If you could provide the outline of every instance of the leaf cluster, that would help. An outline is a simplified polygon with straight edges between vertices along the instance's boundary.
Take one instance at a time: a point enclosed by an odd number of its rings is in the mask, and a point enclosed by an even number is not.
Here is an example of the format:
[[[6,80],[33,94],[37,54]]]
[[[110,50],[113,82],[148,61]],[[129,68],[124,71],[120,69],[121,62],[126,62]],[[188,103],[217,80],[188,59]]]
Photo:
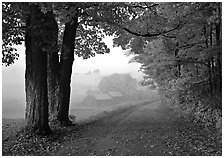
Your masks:
[[[24,18],[20,18],[26,14],[23,10],[23,9],[27,7],[21,3],[12,3],[14,4],[8,3],[2,3],[2,49],[2,63],[3,63],[7,66],[11,65],[14,61],[14,60],[18,58],[19,54],[17,52],[16,48],[13,47],[13,45],[17,45],[22,44],[22,43],[24,40],[24,35],[25,31],[24,24]]]

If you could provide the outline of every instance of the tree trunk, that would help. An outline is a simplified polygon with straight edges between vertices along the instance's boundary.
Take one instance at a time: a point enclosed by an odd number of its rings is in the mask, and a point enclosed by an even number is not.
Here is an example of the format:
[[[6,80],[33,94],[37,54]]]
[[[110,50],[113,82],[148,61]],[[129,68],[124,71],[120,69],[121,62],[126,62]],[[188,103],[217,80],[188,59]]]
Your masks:
[[[213,97],[214,87],[213,86],[212,73],[212,68],[211,63],[212,62],[208,61],[209,68],[208,69],[209,77],[210,91],[210,96]]]
[[[208,66],[208,77],[210,90],[209,94],[210,92],[210,96],[212,99],[213,93],[213,89],[212,76],[211,67],[211,63],[209,59],[207,60]],[[205,24],[204,23],[203,30],[203,31],[205,39],[205,44],[206,48],[209,48],[209,43],[207,33],[207,29]]]
[[[69,108],[70,98],[71,86],[70,88],[71,81],[72,67],[74,59],[74,45],[76,34],[76,30],[78,26],[78,17],[75,17],[72,22],[69,22],[65,24],[65,29],[63,39],[63,44],[62,48],[60,64],[61,64],[60,72],[60,76],[59,95],[59,107],[58,120],[62,123],[64,124],[71,123],[68,116],[69,112]]]
[[[181,65],[179,59],[179,55],[178,54],[179,50],[178,46],[179,48],[179,44],[177,41],[176,46],[176,48],[174,54],[175,52],[175,57],[178,61],[177,62],[177,75],[175,76],[180,77],[181,75]]]
[[[210,60],[211,60],[211,75],[213,86],[213,91],[215,94],[216,88],[216,81],[215,74],[214,61],[214,57],[212,56]],[[210,47],[214,46],[213,45],[213,31],[212,27],[213,29],[213,24],[210,24],[210,34],[209,35],[210,39],[209,37],[210,41]]]
[[[47,88],[47,53],[42,49],[44,36],[42,32],[43,32],[45,23],[45,16],[37,6],[33,4],[30,8],[30,15],[27,21],[26,28],[25,42],[26,50],[26,71],[25,75],[26,99],[26,112],[25,116],[26,120],[26,126],[37,132],[42,134],[46,134],[50,133],[50,129],[48,123],[48,102],[47,93],[48,95]]]
[[[211,61],[211,66],[212,78],[214,90],[215,93],[217,90],[217,83],[216,79],[215,66],[214,59],[212,56]]]
[[[222,89],[222,53],[221,55],[222,51],[221,48],[219,52],[218,55],[217,61],[218,65],[217,63],[218,67],[218,71],[219,83],[219,90],[221,93]],[[220,41],[221,33],[221,22],[219,22],[215,25],[216,33],[216,44],[218,47],[222,48],[221,45],[221,39]]]
[[[48,87],[48,95],[49,109],[49,113],[50,117],[56,117],[58,112],[59,98],[59,63],[58,44],[58,25],[52,12],[49,12],[48,20],[49,30],[48,32],[51,36],[50,41],[52,49],[51,48],[48,52],[48,62],[47,69],[48,75],[47,79]]]

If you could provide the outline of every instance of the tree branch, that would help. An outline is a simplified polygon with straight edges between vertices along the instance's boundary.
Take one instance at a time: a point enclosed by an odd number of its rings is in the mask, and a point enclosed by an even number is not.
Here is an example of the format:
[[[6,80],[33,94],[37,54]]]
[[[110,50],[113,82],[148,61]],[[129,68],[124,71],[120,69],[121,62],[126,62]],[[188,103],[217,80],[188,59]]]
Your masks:
[[[188,59],[184,59],[184,60],[182,59],[178,59],[177,62],[182,63],[186,63],[186,64],[190,63],[201,64],[207,66],[209,65],[205,62],[201,61],[200,61],[196,59],[190,59],[192,58]]]
[[[183,49],[181,48],[185,49],[195,46],[199,44],[203,44],[203,42],[196,42],[198,43],[194,43],[188,44],[188,43],[178,48]]]
[[[158,4],[154,4],[149,6],[145,3],[147,2],[144,2],[145,6],[135,5],[128,5],[129,7],[136,8],[146,9],[150,9],[154,7],[160,5]]]
[[[132,34],[136,36],[147,37],[152,37],[166,34],[167,33],[171,32],[179,28],[181,23],[180,22],[177,26],[169,30],[164,31],[156,33],[153,33],[141,34],[131,31],[131,30],[124,27],[121,28],[126,31],[127,31],[127,32]]]
[[[164,37],[172,39],[172,38],[175,39],[178,37],[174,36],[163,34],[165,35],[161,35]]]
[[[113,25],[121,29],[122,29],[127,32],[136,36],[147,37],[153,37],[166,34],[167,33],[171,32],[177,29],[181,26],[181,22],[179,22],[179,24],[175,27],[169,30],[164,31],[156,33],[151,33],[141,34],[133,31],[127,28],[122,26],[122,25],[115,23],[111,21],[106,20],[101,18],[97,18],[93,20],[90,21],[92,21],[106,23],[112,25]]]
[[[209,80],[207,79],[204,80],[195,82],[189,83],[191,84],[201,84],[202,83],[209,82]]]

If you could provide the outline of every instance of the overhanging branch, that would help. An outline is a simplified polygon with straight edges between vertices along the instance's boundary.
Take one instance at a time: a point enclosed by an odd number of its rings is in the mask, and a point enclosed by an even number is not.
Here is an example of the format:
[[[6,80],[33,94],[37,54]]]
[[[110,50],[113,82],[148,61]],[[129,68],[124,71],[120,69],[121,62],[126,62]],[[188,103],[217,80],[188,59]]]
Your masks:
[[[131,30],[124,27],[121,28],[126,31],[127,31],[127,32],[132,34],[136,36],[147,37],[153,37],[163,35],[167,33],[171,32],[179,28],[180,26],[180,22],[177,26],[169,30],[164,31],[156,33],[153,33],[141,34],[131,31]]]
[[[111,21],[103,19],[104,18],[100,18],[96,17],[98,18],[95,17],[93,20],[89,20],[92,21],[106,23],[112,25],[113,25],[133,35],[143,37],[153,37],[163,35],[167,33],[171,32],[178,29],[181,25],[181,22],[179,22],[179,24],[175,27],[171,29],[164,31],[163,31],[156,33],[151,33],[141,34],[133,31],[121,25]]]

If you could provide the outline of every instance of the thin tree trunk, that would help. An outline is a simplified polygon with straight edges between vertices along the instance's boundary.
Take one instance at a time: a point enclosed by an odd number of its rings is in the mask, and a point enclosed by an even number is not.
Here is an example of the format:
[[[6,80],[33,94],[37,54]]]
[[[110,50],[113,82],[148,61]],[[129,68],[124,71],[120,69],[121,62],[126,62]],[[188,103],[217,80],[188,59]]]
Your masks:
[[[221,56],[222,50],[220,50],[218,54],[217,62],[218,68],[219,85],[219,90],[221,93],[222,89],[222,54]],[[216,27],[215,26],[216,32],[216,45],[221,48],[221,43],[220,39],[221,35],[221,22],[220,22],[215,25]]]
[[[70,88],[71,81],[72,67],[74,59],[74,45],[76,34],[76,30],[78,26],[78,17],[75,17],[72,22],[69,22],[65,24],[65,29],[63,39],[63,44],[62,48],[60,64],[61,64],[60,75],[59,97],[59,107],[58,120],[62,123],[64,124],[71,123],[68,116],[69,112],[70,95],[71,91],[71,86]]]
[[[206,25],[204,25],[203,30],[205,38],[205,43],[207,49],[209,44],[208,41],[207,32]]]
[[[196,73],[197,79],[199,76],[199,71],[200,69],[198,65],[196,64],[195,63],[196,69]]]
[[[175,76],[180,77],[181,75],[181,67],[179,59],[178,51],[179,52],[178,46],[179,48],[179,44],[177,41],[176,46],[175,53],[175,57],[178,61],[177,66],[177,75]]]
[[[210,91],[210,95],[212,98],[214,90],[213,86],[212,77],[212,70],[211,63],[212,62],[208,61],[209,68],[208,73],[209,73],[209,77]]]
[[[42,134],[46,134],[50,133],[50,129],[48,123],[48,109],[47,86],[47,54],[41,47],[43,43],[42,40],[45,36],[41,33],[44,29],[45,22],[45,16],[35,4],[32,4],[30,8],[30,16],[27,21],[26,26],[25,44],[26,48],[26,71],[25,75],[26,99],[26,112],[25,116],[26,120],[26,126],[37,132]]]
[[[212,74],[213,80],[212,78],[213,82],[214,92],[216,92],[217,88],[217,83],[216,79],[215,66],[214,59],[212,56],[211,62],[211,66]]]
[[[211,24],[210,29],[210,35],[209,33],[210,39],[210,46],[214,45],[213,44],[213,32],[212,34],[213,29],[212,31],[213,24]]]
[[[209,80],[210,92],[210,96],[212,99],[213,93],[213,86],[212,79],[211,68],[211,64],[209,59],[207,60],[208,64],[208,74]],[[209,47],[209,43],[207,34],[207,30],[206,25],[204,25],[203,30],[205,38],[205,43],[207,49]]]
[[[214,57],[211,57],[211,75],[212,81],[213,85],[212,83],[213,87],[213,91],[215,94],[216,88],[216,81],[215,74],[214,61]],[[211,31],[213,31],[212,27],[213,29],[213,24],[211,24],[210,27],[210,33],[209,35],[210,39],[209,37],[210,41],[210,47],[214,46],[213,45],[213,32]]]

